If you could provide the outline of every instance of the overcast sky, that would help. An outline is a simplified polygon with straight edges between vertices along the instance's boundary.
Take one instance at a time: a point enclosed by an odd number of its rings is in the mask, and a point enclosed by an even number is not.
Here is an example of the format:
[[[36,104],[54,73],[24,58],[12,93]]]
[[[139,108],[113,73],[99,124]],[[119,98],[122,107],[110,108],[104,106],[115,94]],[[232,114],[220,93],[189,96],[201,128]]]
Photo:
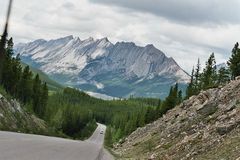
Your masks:
[[[28,42],[39,38],[46,39],[52,39],[70,35],[77,36],[83,39],[90,37],[99,38],[108,37],[110,41],[114,43],[118,41],[132,41],[141,46],[152,44],[164,52],[167,56],[172,57],[177,61],[182,68],[189,72],[199,57],[203,66],[211,52],[215,52],[217,61],[219,63],[225,62],[228,58],[235,42],[239,41],[240,33],[240,0],[140,0],[15,0],[11,19],[9,35],[13,37],[16,43],[23,42]],[[0,28],[2,32],[8,0],[0,0]]]

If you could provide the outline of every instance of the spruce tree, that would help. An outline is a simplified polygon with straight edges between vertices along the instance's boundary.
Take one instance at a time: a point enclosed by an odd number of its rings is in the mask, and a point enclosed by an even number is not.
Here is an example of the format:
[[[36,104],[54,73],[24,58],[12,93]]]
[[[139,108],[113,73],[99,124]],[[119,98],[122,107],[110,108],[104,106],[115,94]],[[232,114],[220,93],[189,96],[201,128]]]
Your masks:
[[[11,95],[16,96],[17,96],[17,84],[19,83],[21,74],[22,72],[22,68],[21,68],[19,55],[15,58],[12,57],[13,53],[14,55],[13,48],[13,41],[11,37],[10,40],[8,40],[6,51],[6,53],[5,60],[3,65],[3,69],[2,73],[3,73],[2,83],[8,93],[9,92]]]
[[[194,93],[193,89],[194,91],[194,73],[195,75],[194,71],[194,67],[193,67],[191,75],[190,83],[189,83],[187,88],[186,91],[186,98],[187,98],[191,97]]]
[[[228,64],[229,67],[231,72],[231,78],[234,79],[238,76],[240,75],[240,51],[238,42],[237,42],[232,50],[232,54],[227,64]]]
[[[29,103],[31,102],[32,98],[32,72],[30,70],[29,66],[27,66],[25,67],[20,80],[18,87],[18,96],[19,98],[24,104]]]
[[[216,87],[217,77],[216,67],[216,63],[214,53],[212,53],[209,58],[207,62],[206,61],[206,66],[203,71],[202,75],[201,79],[202,77],[202,88],[205,90],[211,88]]]
[[[229,70],[223,67],[219,69],[217,79],[217,83],[218,87],[219,85],[223,85],[230,81],[230,75]]]
[[[14,74],[13,75],[13,80],[12,89],[11,91],[14,97],[17,97],[18,93],[18,85],[20,82],[21,77],[22,73],[22,67],[20,61],[19,55],[18,54],[16,58],[13,58],[13,67],[12,69]]]
[[[33,110],[38,116],[42,116],[42,110],[41,106],[42,108],[41,99],[42,94],[41,85],[41,81],[38,74],[37,74],[34,79],[33,82],[33,91],[32,98]]]
[[[14,45],[12,37],[7,41],[7,45],[6,52],[7,56],[12,57],[13,53],[14,55],[13,47]]]
[[[46,83],[47,82],[43,83],[41,89],[40,102],[41,106],[39,107],[41,107],[40,112],[39,114],[40,118],[44,118],[43,117],[45,114],[47,104],[48,98],[48,88]],[[92,119],[91,117],[90,119]]]
[[[177,105],[181,103],[183,99],[182,92],[182,90],[179,90],[178,92],[177,101]]]
[[[195,73],[194,77],[193,90],[193,94],[195,95],[199,93],[201,89],[201,85],[202,85],[200,80],[201,76],[200,71],[201,67],[200,64],[200,60],[198,57],[198,60]]]

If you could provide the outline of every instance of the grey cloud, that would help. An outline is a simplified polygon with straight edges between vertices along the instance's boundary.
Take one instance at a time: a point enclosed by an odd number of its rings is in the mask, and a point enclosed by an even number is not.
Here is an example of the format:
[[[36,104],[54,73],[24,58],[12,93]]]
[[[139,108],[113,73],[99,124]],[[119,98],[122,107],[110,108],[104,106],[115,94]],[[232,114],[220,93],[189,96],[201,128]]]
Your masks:
[[[231,4],[225,0],[189,0],[187,5],[187,0],[170,0],[163,3],[163,0],[98,0],[41,0],[41,4],[38,0],[29,0],[28,4],[25,0],[16,0],[14,4],[13,13],[11,19],[9,34],[13,37],[16,43],[20,42],[24,42],[41,38],[46,39],[52,39],[62,37],[68,35],[74,35],[84,39],[91,36],[97,38],[108,37],[114,43],[117,41],[132,41],[139,45],[144,46],[149,43],[153,44],[158,48],[165,52],[167,56],[171,56],[186,70],[190,72],[192,67],[196,62],[198,57],[202,60],[203,64],[211,52],[215,52],[218,62],[226,61],[235,42],[239,39],[240,31],[240,25],[233,24],[225,25],[197,25],[197,24],[211,21],[215,23],[237,23],[237,18],[240,14],[237,14],[240,10],[235,8],[239,5],[236,0],[231,0]],[[0,6],[4,6],[0,12],[0,32],[2,31],[3,23],[5,17],[8,0],[0,0]],[[211,5],[218,9],[211,10]],[[99,5],[102,1],[104,5]],[[120,7],[112,7],[115,5]],[[227,16],[235,14],[234,16]]]
[[[227,23],[235,24],[240,22],[240,9],[239,11],[240,1],[238,0],[230,0],[232,1],[224,0],[88,0],[91,2],[103,4],[108,5],[113,5],[131,9],[143,12],[148,12],[158,16],[165,17],[165,18],[184,23],[189,23],[193,24],[200,23],[212,23],[216,24]]]
[[[62,7],[66,9],[74,9],[75,7],[75,5],[74,4],[70,2],[67,2],[63,4]]]

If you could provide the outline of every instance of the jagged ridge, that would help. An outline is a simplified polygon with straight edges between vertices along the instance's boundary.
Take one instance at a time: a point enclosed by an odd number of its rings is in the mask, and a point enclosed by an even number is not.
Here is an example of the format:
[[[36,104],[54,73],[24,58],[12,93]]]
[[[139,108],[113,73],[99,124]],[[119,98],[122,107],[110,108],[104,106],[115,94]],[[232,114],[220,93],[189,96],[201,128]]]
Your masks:
[[[189,81],[189,75],[175,62],[173,58],[169,58],[161,51],[157,49],[152,45],[148,45],[145,47],[140,47],[131,42],[118,42],[114,45],[106,38],[99,39],[95,40],[91,37],[85,40],[81,40],[72,36],[62,38],[48,41],[42,40],[38,40],[25,44],[18,44],[15,48],[16,53],[20,53],[22,60],[41,69],[43,71],[47,73],[53,78],[59,82],[91,91],[97,90],[100,93],[107,94],[116,97],[120,97],[110,93],[112,92],[104,89],[105,86],[112,88],[115,86],[119,86],[128,90],[120,96],[124,96],[138,92],[134,89],[140,87],[135,84],[138,84],[148,82],[154,83],[156,81],[161,84],[166,83],[165,79],[169,80],[167,84],[168,87],[176,82],[185,83]],[[113,86],[109,85],[106,81],[112,82]],[[117,80],[113,78],[119,76]],[[151,93],[151,89],[147,92]],[[149,83],[147,87],[149,89]]]

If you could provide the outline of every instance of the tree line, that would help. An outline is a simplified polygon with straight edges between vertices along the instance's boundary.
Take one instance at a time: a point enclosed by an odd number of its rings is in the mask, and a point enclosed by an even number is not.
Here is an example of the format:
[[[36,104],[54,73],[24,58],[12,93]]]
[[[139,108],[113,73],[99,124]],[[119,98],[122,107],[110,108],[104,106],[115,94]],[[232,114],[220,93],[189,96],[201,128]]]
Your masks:
[[[201,71],[200,61],[198,58],[198,62],[195,69],[193,67],[191,75],[191,79],[186,91],[186,98],[188,98],[192,96],[192,95],[196,95],[200,93],[200,91],[210,89],[208,88],[213,88],[224,85],[230,81],[231,79],[235,79],[238,76],[240,76],[240,52],[239,45],[237,42],[232,50],[232,54],[228,62],[227,61],[228,68],[224,67],[217,69],[217,67],[214,53],[212,53],[208,59],[202,72]]]
[[[232,51],[232,55],[228,62],[229,68],[223,68],[217,69],[214,53],[210,55],[209,59],[206,63],[205,67],[202,72],[199,59],[195,69],[192,70],[191,79],[186,91],[186,96],[185,98],[177,83],[170,88],[168,96],[163,100],[155,98],[137,98],[131,97],[128,99],[122,99],[107,101],[92,97],[76,89],[66,88],[50,96],[49,97],[47,84],[41,81],[38,75],[34,75],[28,66],[22,67],[19,56],[14,57],[13,44],[12,37],[8,41],[3,53],[4,57],[0,70],[2,71],[0,77],[0,85],[3,86],[8,93],[19,100],[26,105],[38,116],[43,119],[59,133],[77,139],[84,139],[90,136],[97,126],[96,121],[108,125],[106,136],[106,143],[109,147],[114,143],[127,136],[139,127],[142,127],[149,123],[150,123],[163,116],[166,112],[182,102],[183,99],[199,93],[200,91],[226,84],[230,80],[235,78],[240,75],[240,50],[237,42]]]
[[[18,54],[15,58],[13,55],[14,55],[13,44],[14,46],[13,39],[11,38],[7,41],[6,46],[4,46],[4,50],[0,53],[2,57],[1,61],[2,65],[0,65],[1,74],[0,77],[0,85],[3,86],[7,93],[11,95],[13,97],[17,99],[25,105],[28,105],[33,112],[40,117],[43,117],[47,103],[48,99],[48,89],[47,84],[41,81],[38,74],[34,76],[34,75],[30,70],[29,65],[22,69],[21,60],[20,62],[20,57]]]
[[[182,98],[182,93],[178,88],[178,83],[169,90],[169,96],[163,101],[153,98],[136,98],[130,97],[130,99],[106,101],[94,98],[78,90],[70,88],[66,88],[62,91],[60,91],[48,97],[48,89],[47,84],[41,81],[38,74],[34,75],[28,66],[22,67],[19,56],[14,57],[13,44],[12,37],[7,42],[4,53],[4,59],[2,67],[2,76],[0,83],[10,95],[17,99],[24,104],[38,116],[46,121],[48,125],[54,128],[56,132],[78,139],[83,139],[92,134],[96,127],[96,122],[99,122],[108,125],[108,132],[106,136],[106,142],[110,142],[109,145],[128,135],[138,128],[152,122],[160,117],[173,107],[181,102]]]
[[[106,143],[110,146],[115,142],[125,137],[131,133],[139,127],[142,127],[147,124],[152,122],[160,117],[170,109],[181,102],[182,98],[177,84],[171,88],[168,98],[162,102],[160,99],[150,98],[134,98],[113,100],[107,101],[95,98],[90,96],[85,93],[73,88],[66,88],[62,91],[56,93],[50,96],[48,102],[46,109],[46,113],[44,119],[49,125],[54,127],[58,132],[62,133],[74,138],[79,139],[84,139],[91,135],[91,133],[95,130],[96,122],[102,123],[108,126],[106,137]]]

